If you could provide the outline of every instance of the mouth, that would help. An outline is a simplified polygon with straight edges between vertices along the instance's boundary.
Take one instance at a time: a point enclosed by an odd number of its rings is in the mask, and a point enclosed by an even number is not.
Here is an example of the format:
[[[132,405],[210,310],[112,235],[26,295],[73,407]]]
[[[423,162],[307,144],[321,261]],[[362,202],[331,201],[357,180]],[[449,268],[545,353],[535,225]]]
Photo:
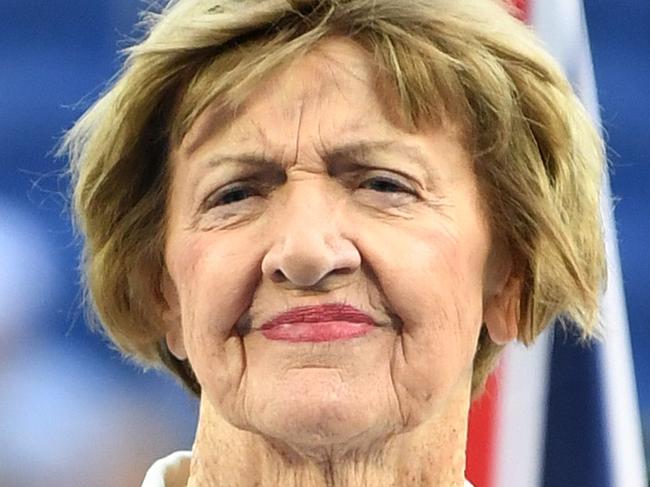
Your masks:
[[[302,306],[293,308],[274,317],[266,322],[259,328],[263,336],[270,340],[277,340],[293,342],[319,342],[350,339],[366,335],[379,326],[372,317],[351,305],[339,303],[329,303],[312,306]]]

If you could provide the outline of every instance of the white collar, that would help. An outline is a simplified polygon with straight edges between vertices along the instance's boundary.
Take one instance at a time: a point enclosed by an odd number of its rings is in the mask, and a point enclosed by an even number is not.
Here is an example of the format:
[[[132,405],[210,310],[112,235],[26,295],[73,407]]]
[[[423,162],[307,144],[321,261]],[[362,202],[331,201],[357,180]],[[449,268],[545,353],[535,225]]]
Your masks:
[[[178,451],[156,461],[149,469],[146,474],[142,487],[185,487],[189,476],[191,456],[191,451]],[[465,487],[473,487],[468,481],[465,481]]]
[[[158,460],[151,466],[147,472],[143,482],[142,487],[185,487],[189,476],[191,456],[191,451],[178,451]]]

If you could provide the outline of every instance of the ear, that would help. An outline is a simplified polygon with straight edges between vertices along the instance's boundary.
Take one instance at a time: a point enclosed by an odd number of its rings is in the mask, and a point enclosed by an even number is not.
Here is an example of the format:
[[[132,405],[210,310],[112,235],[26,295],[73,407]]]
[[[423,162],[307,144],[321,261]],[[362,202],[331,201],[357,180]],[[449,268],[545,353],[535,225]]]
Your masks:
[[[494,284],[488,291],[484,304],[483,319],[491,340],[498,345],[504,345],[517,338],[521,313],[520,309],[523,287],[523,277],[515,266],[512,259],[509,255],[496,269],[499,275]]]
[[[168,349],[174,356],[180,360],[187,360],[187,354],[185,348],[181,318],[180,305],[177,292],[176,287],[166,267],[163,272],[161,287],[164,300],[162,304],[162,318],[166,331],[165,337]]]

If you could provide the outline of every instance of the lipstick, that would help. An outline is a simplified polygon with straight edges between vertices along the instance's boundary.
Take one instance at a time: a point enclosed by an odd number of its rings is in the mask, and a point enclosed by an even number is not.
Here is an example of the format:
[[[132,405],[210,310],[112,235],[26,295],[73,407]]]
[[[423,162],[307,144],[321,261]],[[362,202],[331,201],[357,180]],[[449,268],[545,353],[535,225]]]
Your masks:
[[[349,339],[368,334],[376,325],[370,317],[357,308],[346,304],[332,303],[313,306],[304,306],[293,308],[277,316],[263,324],[261,328],[262,333],[267,339],[294,342],[319,342]]]

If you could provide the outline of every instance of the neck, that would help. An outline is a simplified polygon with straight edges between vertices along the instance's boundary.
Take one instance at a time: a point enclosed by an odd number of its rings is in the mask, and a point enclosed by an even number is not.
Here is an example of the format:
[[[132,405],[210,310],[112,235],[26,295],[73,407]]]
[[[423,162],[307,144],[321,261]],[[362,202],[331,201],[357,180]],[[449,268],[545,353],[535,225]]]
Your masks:
[[[226,421],[204,397],[201,401],[199,423],[193,451],[188,487],[231,485],[246,487],[258,485],[280,485],[288,487],[339,487],[365,486],[370,487],[405,486],[464,486],[465,452],[469,396],[468,392],[447,403],[448,409],[412,431],[394,436],[370,451],[352,453],[344,457],[326,454],[317,460],[303,454],[296,448],[235,427]],[[239,479],[235,485],[232,479]]]

